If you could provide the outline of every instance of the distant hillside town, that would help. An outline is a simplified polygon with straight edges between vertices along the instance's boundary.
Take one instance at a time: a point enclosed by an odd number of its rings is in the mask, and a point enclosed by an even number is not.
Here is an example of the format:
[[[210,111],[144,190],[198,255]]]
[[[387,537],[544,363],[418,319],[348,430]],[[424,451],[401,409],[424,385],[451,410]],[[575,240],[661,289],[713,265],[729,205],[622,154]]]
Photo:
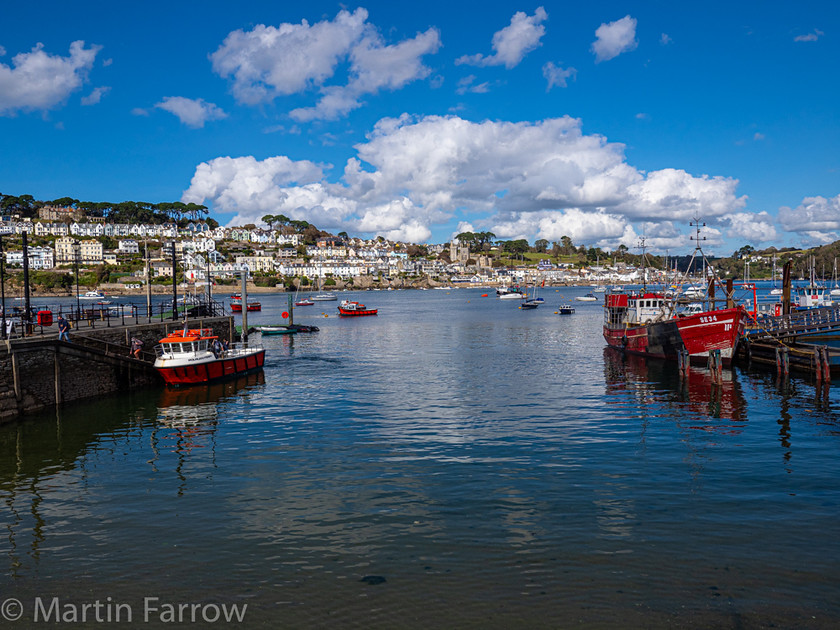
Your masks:
[[[577,259],[580,253],[570,241],[554,245],[553,259],[547,242],[539,243],[543,256],[531,261],[523,255],[532,248],[524,240],[495,244],[467,233],[445,245],[422,245],[390,241],[383,238],[367,239],[324,233],[305,222],[292,222],[284,217],[265,216],[266,226],[223,227],[211,220],[186,220],[155,223],[113,223],[102,217],[91,217],[78,208],[47,205],[38,208],[37,218],[3,215],[0,221],[0,234],[13,237],[27,233],[29,269],[45,271],[66,271],[75,265],[84,267],[109,266],[122,269],[118,282],[132,289],[149,282],[170,281],[174,273],[188,283],[236,280],[244,271],[253,282],[296,288],[313,285],[391,283],[400,278],[402,286],[461,282],[491,284],[547,282],[553,284],[588,282],[633,282],[639,279],[639,269],[624,262],[614,265],[581,265]],[[4,247],[5,263],[10,268],[23,266],[23,252],[18,240]],[[174,270],[171,253],[174,245],[176,266]]]
[[[149,283],[165,284],[175,278],[184,283],[233,283],[244,274],[257,286],[297,289],[319,286],[366,287],[376,285],[416,287],[458,283],[481,284],[628,284],[642,281],[642,258],[621,245],[614,253],[591,247],[577,246],[565,235],[559,242],[514,240],[497,240],[492,232],[461,233],[449,243],[436,245],[395,242],[380,237],[365,239],[325,232],[306,222],[275,214],[262,217],[262,227],[253,224],[225,228],[206,215],[207,208],[193,204],[124,202],[117,204],[80,202],[64,198],[65,204],[36,202],[30,197],[12,197],[0,194],[0,226],[5,266],[11,270],[23,266],[22,234],[26,233],[29,270],[44,273],[39,280],[49,288],[69,288],[70,275],[81,268],[85,270],[83,285],[110,283],[133,291]],[[811,261],[812,251],[772,250],[758,252],[749,245],[714,263],[719,276],[751,278],[771,277],[773,269],[786,258],[832,268],[832,256],[836,270],[837,244],[819,248],[817,261]],[[666,281],[686,266],[688,256],[668,258],[647,256],[644,266],[648,281]]]

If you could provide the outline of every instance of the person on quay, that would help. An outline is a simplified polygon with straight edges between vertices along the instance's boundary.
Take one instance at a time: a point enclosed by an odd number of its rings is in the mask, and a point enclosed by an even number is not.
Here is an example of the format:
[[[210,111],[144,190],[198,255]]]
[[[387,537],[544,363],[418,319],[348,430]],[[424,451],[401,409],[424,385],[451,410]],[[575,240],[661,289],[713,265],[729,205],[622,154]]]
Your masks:
[[[59,341],[70,341],[69,336],[69,332],[70,326],[68,321],[64,319],[62,315],[59,315],[57,322],[58,326],[59,338],[58,336]]]

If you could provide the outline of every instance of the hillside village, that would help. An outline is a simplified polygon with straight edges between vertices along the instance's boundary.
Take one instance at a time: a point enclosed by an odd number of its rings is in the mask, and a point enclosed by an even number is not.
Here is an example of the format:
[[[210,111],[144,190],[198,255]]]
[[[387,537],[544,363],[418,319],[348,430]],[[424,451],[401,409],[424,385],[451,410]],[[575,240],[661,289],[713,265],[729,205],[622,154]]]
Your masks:
[[[4,261],[8,270],[23,267],[22,234],[27,234],[29,270],[60,274],[47,284],[67,289],[74,269],[86,270],[82,285],[110,284],[114,290],[137,291],[147,284],[171,284],[173,275],[184,284],[235,283],[244,272],[255,286],[293,290],[318,287],[361,288],[383,286],[419,288],[455,284],[503,285],[508,284],[625,284],[641,282],[640,258],[623,249],[611,255],[592,248],[576,248],[566,236],[561,243],[531,247],[524,241],[490,243],[469,233],[447,244],[423,245],[390,241],[383,238],[365,239],[323,232],[303,221],[287,221],[275,228],[272,215],[264,218],[267,226],[222,227],[211,219],[147,222],[113,222],[79,208],[46,204],[37,208],[37,216],[1,215],[0,237],[5,236]],[[767,278],[787,258],[794,258],[801,268],[807,258],[802,251],[791,250],[759,252],[747,245],[731,257],[714,261],[720,277]],[[685,269],[688,256],[668,261],[653,256],[646,261],[648,281],[667,280],[675,275],[674,269]],[[834,244],[819,249],[823,271],[839,253]]]
[[[293,288],[336,285],[362,287],[385,283],[389,286],[431,286],[454,283],[523,284],[545,281],[550,284],[588,283],[595,281],[628,283],[639,280],[639,269],[624,263],[613,266],[581,266],[571,262],[552,261],[547,257],[512,265],[499,264],[499,247],[489,247],[478,253],[456,239],[449,244],[420,246],[385,240],[326,235],[308,238],[289,229],[213,226],[207,221],[152,223],[110,223],[98,217],[84,217],[74,208],[43,206],[37,219],[5,217],[0,222],[0,235],[19,236],[25,232],[31,245],[27,248],[30,270],[67,272],[76,265],[87,268],[101,266],[133,270],[117,279],[127,289],[138,289],[148,282],[170,282],[173,275],[172,251],[173,243],[178,277],[187,283],[205,283],[209,275],[215,282],[236,281],[244,271],[257,284]],[[22,267],[23,253],[21,246],[7,247],[4,252],[7,267]]]

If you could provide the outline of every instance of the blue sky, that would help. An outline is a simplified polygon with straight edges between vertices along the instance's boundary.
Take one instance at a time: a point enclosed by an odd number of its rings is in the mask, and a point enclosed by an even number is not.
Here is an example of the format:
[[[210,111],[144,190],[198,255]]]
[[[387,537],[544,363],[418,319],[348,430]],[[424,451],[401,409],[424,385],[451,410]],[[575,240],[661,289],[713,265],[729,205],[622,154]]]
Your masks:
[[[641,235],[655,253],[691,251],[689,220],[698,215],[708,224],[706,251],[727,256],[746,243],[759,248],[816,245],[840,239],[840,12],[832,2],[699,2],[496,3],[430,2],[420,3],[246,2],[61,2],[3,3],[0,12],[0,192],[46,200],[67,196],[87,201],[188,201],[205,204],[221,224],[258,222],[265,214],[283,214],[330,231],[419,242],[444,242],[460,231],[492,231],[497,237],[558,240],[566,234],[577,244],[637,248]]]

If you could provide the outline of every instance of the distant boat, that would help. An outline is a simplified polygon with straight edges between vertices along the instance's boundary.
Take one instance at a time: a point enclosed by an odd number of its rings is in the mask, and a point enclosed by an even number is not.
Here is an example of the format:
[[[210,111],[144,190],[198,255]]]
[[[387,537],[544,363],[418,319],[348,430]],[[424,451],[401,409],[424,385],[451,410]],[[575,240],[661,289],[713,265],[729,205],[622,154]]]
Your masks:
[[[378,309],[369,309],[363,304],[356,301],[346,300],[342,300],[338,307],[340,317],[341,316],[362,316],[377,315]]]
[[[232,312],[238,313],[242,312],[242,299],[241,294],[238,293],[231,296],[230,308]],[[251,312],[254,311],[261,311],[261,302],[255,301],[249,299],[247,302],[247,311]]]
[[[277,326],[261,326],[256,329],[263,335],[275,335],[294,334],[298,332],[296,329],[286,326],[281,325]]]
[[[561,304],[558,308],[558,314],[563,315],[569,315],[575,313],[575,308],[569,304]]]
[[[520,304],[519,309],[524,310],[528,310],[535,309],[543,302],[539,302],[534,299],[526,299]]]
[[[319,294],[312,296],[311,300],[316,301],[336,301],[337,297],[332,293],[319,293]]]
[[[597,301],[598,298],[593,294],[595,293],[587,293],[586,295],[574,297],[576,301],[588,302],[592,302]]]
[[[314,305],[314,301],[308,298],[304,298],[294,302],[295,307],[296,306],[309,306]]]
[[[89,291],[82,295],[79,295],[79,299],[83,299],[86,300],[91,299],[100,300],[106,297],[105,293],[98,291],[93,290]]]

